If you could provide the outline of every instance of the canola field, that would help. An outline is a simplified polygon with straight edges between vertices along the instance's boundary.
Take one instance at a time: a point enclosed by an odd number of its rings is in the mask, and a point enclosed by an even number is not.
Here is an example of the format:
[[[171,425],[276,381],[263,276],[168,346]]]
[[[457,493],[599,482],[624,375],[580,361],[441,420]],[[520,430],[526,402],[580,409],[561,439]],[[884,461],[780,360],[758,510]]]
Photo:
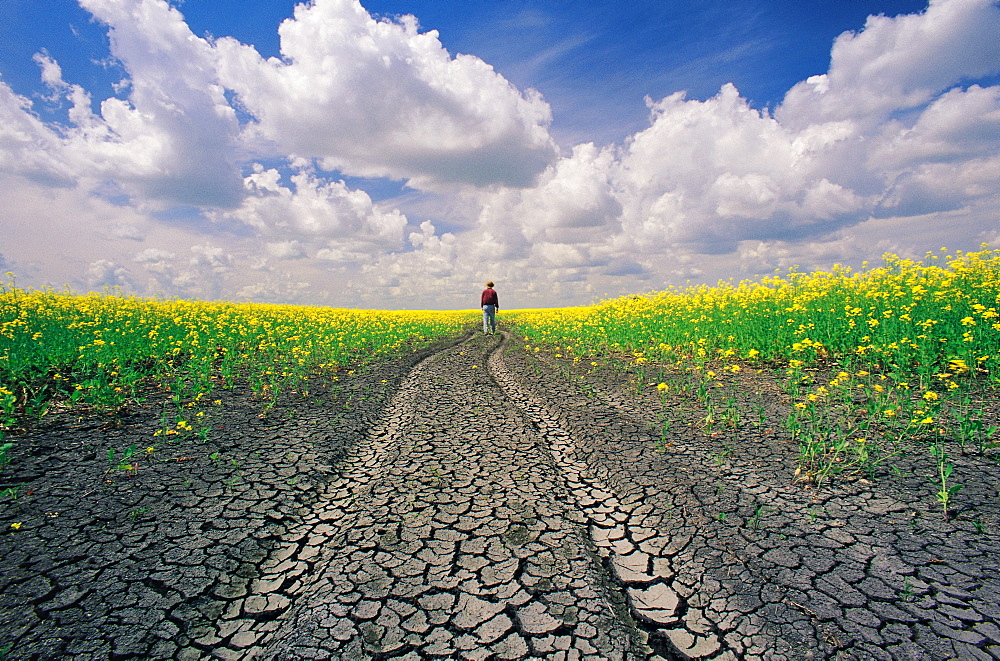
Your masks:
[[[940,500],[945,510],[956,486],[949,484],[953,453],[975,452],[994,459],[999,455],[996,387],[1000,380],[1000,249],[969,253],[930,254],[919,262],[887,255],[882,265],[855,272],[839,266],[828,272],[789,273],[752,282],[728,283],[619,298],[595,306],[503,313],[502,321],[530,351],[548,356],[572,370],[616,369],[633,372],[638,390],[648,389],[666,412],[668,395],[699,403],[704,429],[766,423],[770,396],[760,390],[761,378],[781,389],[781,424],[798,444],[800,479],[819,483],[837,474],[872,470],[903,452],[925,452],[934,458]],[[478,312],[388,312],[292,306],[150,300],[111,295],[75,295],[0,287],[0,447],[4,432],[45,414],[52,406],[109,414],[156,391],[166,394],[175,410],[163,416],[162,434],[198,433],[198,407],[221,389],[244,383],[259,395],[266,413],[282,393],[304,389],[310,376],[326,376],[476,328]]]
[[[476,318],[475,312],[388,312],[280,305],[217,303],[178,300],[160,301],[109,295],[74,295],[6,288],[0,289],[0,428],[16,426],[20,419],[38,418],[52,403],[101,412],[113,412],[153,388],[165,390],[179,410],[171,426],[188,431],[193,421],[182,411],[207,397],[214,389],[245,381],[264,401],[265,410],[282,393],[301,386],[311,375],[343,369],[414,349],[443,336],[456,333]]]
[[[996,450],[996,388],[1000,378],[1000,249],[975,252],[930,254],[921,262],[886,255],[883,265],[856,272],[840,266],[828,272],[790,273],[753,282],[707,286],[615,299],[596,306],[518,313],[514,322],[530,351],[542,351],[585,368],[609,361],[630,365],[643,376],[643,386],[662,392],[681,391],[705,402],[707,425],[753,417],[745,394],[748,372],[778,377],[789,404],[783,424],[799,442],[803,476],[820,481],[835,472],[870,469],[915,442],[923,443],[938,464],[939,498],[947,508],[950,443],[983,453]]]
[[[793,367],[833,362],[906,371],[928,383],[953,367],[959,372],[983,374],[1000,379],[1000,249],[966,254],[931,256],[924,263],[887,256],[885,266],[857,272],[838,267],[829,272],[794,273],[731,285],[705,286],[616,299],[597,306],[520,313],[518,319],[530,341],[563,345],[572,351],[599,354],[627,352],[640,363],[646,360],[733,359],[753,362],[780,361]]]

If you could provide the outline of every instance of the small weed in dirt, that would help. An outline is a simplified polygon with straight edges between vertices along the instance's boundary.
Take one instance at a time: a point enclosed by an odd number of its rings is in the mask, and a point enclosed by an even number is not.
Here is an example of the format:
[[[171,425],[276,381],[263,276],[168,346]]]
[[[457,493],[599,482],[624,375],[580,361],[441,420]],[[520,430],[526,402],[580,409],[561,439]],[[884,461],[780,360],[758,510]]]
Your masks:
[[[942,444],[932,444],[930,447],[930,453],[936,459],[937,465],[937,477],[934,481],[939,488],[936,494],[936,498],[942,507],[943,513],[946,519],[948,518],[948,509],[953,496],[962,488],[963,484],[953,484],[949,485],[948,481],[952,474],[954,466],[949,460],[947,453]]]
[[[763,515],[769,511],[762,503],[756,506],[753,516],[749,519],[748,523],[751,528],[755,530],[759,530],[760,521]]]
[[[725,462],[727,457],[731,454],[733,449],[732,445],[724,444],[723,449],[710,454],[716,466],[721,466]]]
[[[135,445],[131,445],[123,451],[119,457],[117,451],[113,448],[109,448],[106,456],[109,467],[108,472],[119,471],[131,471],[135,470],[135,464],[129,461],[136,453]]]

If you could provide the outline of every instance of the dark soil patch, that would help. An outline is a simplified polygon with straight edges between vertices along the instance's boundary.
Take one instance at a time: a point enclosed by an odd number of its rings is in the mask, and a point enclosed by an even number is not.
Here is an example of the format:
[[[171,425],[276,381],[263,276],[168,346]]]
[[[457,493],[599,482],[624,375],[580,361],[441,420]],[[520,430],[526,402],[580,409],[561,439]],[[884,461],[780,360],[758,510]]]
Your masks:
[[[934,497],[930,454],[913,451],[867,473],[836,477],[820,487],[793,482],[799,447],[780,424],[791,406],[768,373],[744,373],[730,393],[739,415],[705,420],[720,409],[672,391],[663,396],[638,371],[537,356],[509,337],[473,337],[307,384],[300,392],[284,394],[264,418],[261,401],[243,388],[216,391],[201,423],[209,434],[162,434],[163,395],[151,393],[143,404],[113,418],[57,412],[13,438],[12,461],[0,477],[0,603],[0,658],[469,658],[616,658],[841,659],[1000,658],[1000,471],[992,458],[951,447],[955,481],[963,484],[946,519]]]

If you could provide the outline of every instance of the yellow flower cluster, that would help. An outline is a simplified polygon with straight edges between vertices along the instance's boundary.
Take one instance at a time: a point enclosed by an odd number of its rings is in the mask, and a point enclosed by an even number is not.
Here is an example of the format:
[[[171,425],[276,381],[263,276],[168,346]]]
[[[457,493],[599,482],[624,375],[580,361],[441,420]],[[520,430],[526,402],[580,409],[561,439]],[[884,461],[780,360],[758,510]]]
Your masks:
[[[519,312],[514,317],[527,341],[541,347],[572,345],[577,355],[612,355],[641,366],[645,361],[703,363],[710,360],[738,357],[752,362],[777,361],[795,369],[814,364],[843,361],[880,368],[931,369],[957,376],[970,372],[1000,378],[1000,249],[977,252],[930,254],[922,262],[886,255],[882,266],[855,272],[839,265],[828,272],[795,273],[736,284],[728,282],[616,299],[591,307]]]
[[[249,379],[256,390],[280,390],[318,370],[366,362],[383,355],[400,352],[445,334],[453,333],[476,320],[473,312],[403,312],[179,300],[161,301],[111,295],[76,295],[0,287],[0,395],[0,426],[14,414],[14,393],[38,387],[40,379],[73,400],[112,408],[134,396],[139,383],[152,376],[179,399],[192,399],[209,391],[214,381],[230,382],[235,378]]]

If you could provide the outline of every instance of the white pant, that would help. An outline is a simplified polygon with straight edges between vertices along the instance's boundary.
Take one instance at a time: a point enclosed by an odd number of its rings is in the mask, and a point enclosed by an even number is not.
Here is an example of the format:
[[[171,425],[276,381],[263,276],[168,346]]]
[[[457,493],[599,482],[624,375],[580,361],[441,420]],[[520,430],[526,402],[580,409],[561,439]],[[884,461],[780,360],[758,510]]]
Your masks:
[[[483,314],[483,333],[495,332],[496,328],[496,320],[495,316],[496,310],[496,306],[489,304],[482,306]]]

